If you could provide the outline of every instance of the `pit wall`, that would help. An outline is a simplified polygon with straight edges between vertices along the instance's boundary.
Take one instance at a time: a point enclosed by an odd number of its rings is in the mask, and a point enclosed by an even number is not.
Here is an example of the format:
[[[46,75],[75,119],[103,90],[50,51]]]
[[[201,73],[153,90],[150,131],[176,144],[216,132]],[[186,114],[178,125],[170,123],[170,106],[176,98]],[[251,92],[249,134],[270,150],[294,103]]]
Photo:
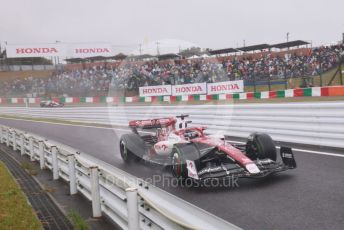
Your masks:
[[[255,92],[251,92],[228,94],[202,95],[169,96],[157,96],[141,97],[137,96],[131,97],[58,97],[50,98],[54,101],[67,104],[98,103],[136,103],[140,102],[144,103],[161,102],[181,102],[204,101],[214,101],[237,100],[265,99],[282,98],[312,97],[314,97],[344,96],[344,86],[332,86],[330,87],[319,87],[292,89],[273,91]],[[38,104],[45,98],[0,98],[0,105],[13,104],[25,104],[27,99],[28,104]]]

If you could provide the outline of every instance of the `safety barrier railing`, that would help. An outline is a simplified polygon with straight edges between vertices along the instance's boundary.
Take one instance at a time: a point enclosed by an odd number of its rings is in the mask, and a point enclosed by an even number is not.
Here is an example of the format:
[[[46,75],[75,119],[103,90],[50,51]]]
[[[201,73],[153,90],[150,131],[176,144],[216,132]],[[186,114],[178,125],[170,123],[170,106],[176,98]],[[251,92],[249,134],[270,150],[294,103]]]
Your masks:
[[[34,134],[4,126],[0,126],[0,142],[8,147],[12,147],[14,151],[19,151],[22,156],[27,155],[31,161],[37,161],[42,169],[48,169],[52,171],[52,176],[53,180],[61,179],[69,183],[70,193],[71,195],[79,193],[92,202],[92,209],[93,217],[98,217],[105,215],[122,228],[131,230],[146,229],[169,229],[173,230],[180,229],[239,229],[238,227],[219,218],[150,184],[108,164],[63,144],[47,140],[44,138]]]

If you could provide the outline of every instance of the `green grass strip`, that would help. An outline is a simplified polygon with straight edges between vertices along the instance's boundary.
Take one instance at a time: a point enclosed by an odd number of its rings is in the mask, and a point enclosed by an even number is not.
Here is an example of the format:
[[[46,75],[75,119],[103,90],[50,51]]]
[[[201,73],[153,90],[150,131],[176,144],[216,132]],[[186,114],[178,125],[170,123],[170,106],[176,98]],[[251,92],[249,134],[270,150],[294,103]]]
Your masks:
[[[42,229],[41,224],[32,208],[28,203],[26,197],[5,166],[1,161],[0,163],[0,180],[1,184],[0,189],[0,229],[17,229],[36,230]]]

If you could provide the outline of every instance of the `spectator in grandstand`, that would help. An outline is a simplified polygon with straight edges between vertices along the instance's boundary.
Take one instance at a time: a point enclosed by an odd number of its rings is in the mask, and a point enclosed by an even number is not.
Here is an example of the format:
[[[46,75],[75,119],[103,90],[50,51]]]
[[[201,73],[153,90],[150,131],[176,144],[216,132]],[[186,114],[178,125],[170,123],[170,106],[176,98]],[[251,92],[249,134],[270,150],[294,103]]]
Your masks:
[[[262,53],[258,56],[243,56],[229,57],[221,63],[214,62],[210,59],[198,59],[181,63],[179,62],[172,62],[166,63],[154,61],[141,63],[137,62],[125,62],[118,66],[113,66],[101,65],[89,68],[74,70],[57,71],[47,78],[38,78],[32,77],[8,80],[1,83],[0,88],[0,96],[26,96],[26,94],[34,94],[61,95],[65,94],[71,96],[97,96],[107,95],[109,88],[116,89],[120,89],[137,90],[139,86],[174,84],[184,84],[204,82],[217,82],[242,79],[247,81],[256,80],[276,79],[312,76],[320,74],[332,68],[338,64],[340,59],[340,55],[344,50],[344,45],[338,45],[334,46],[324,46],[315,48],[308,54],[298,55],[291,52],[282,56],[271,53]]]

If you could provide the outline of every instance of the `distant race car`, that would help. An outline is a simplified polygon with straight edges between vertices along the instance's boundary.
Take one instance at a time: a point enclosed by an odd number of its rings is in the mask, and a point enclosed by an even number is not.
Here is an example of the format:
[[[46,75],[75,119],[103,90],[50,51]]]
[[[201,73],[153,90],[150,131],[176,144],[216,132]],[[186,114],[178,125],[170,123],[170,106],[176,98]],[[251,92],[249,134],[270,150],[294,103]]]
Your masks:
[[[243,177],[252,178],[257,178],[264,177],[270,174],[296,168],[296,163],[291,147],[280,147],[281,162],[277,160],[277,153],[275,145],[273,141],[269,135],[262,133],[252,133],[248,138],[246,144],[238,145],[233,144],[225,140],[225,135],[208,135],[204,133],[205,127],[187,127],[190,122],[184,119],[189,115],[182,115],[175,117],[144,120],[136,120],[128,122],[132,133],[122,135],[120,141],[120,153],[123,160],[127,163],[144,159],[142,160],[165,166],[171,165],[172,174],[179,179],[193,178],[194,180],[203,181],[216,178],[239,178]]]
[[[40,107],[63,107],[64,105],[65,104],[49,100],[45,100],[47,101],[41,101],[40,103]]]

